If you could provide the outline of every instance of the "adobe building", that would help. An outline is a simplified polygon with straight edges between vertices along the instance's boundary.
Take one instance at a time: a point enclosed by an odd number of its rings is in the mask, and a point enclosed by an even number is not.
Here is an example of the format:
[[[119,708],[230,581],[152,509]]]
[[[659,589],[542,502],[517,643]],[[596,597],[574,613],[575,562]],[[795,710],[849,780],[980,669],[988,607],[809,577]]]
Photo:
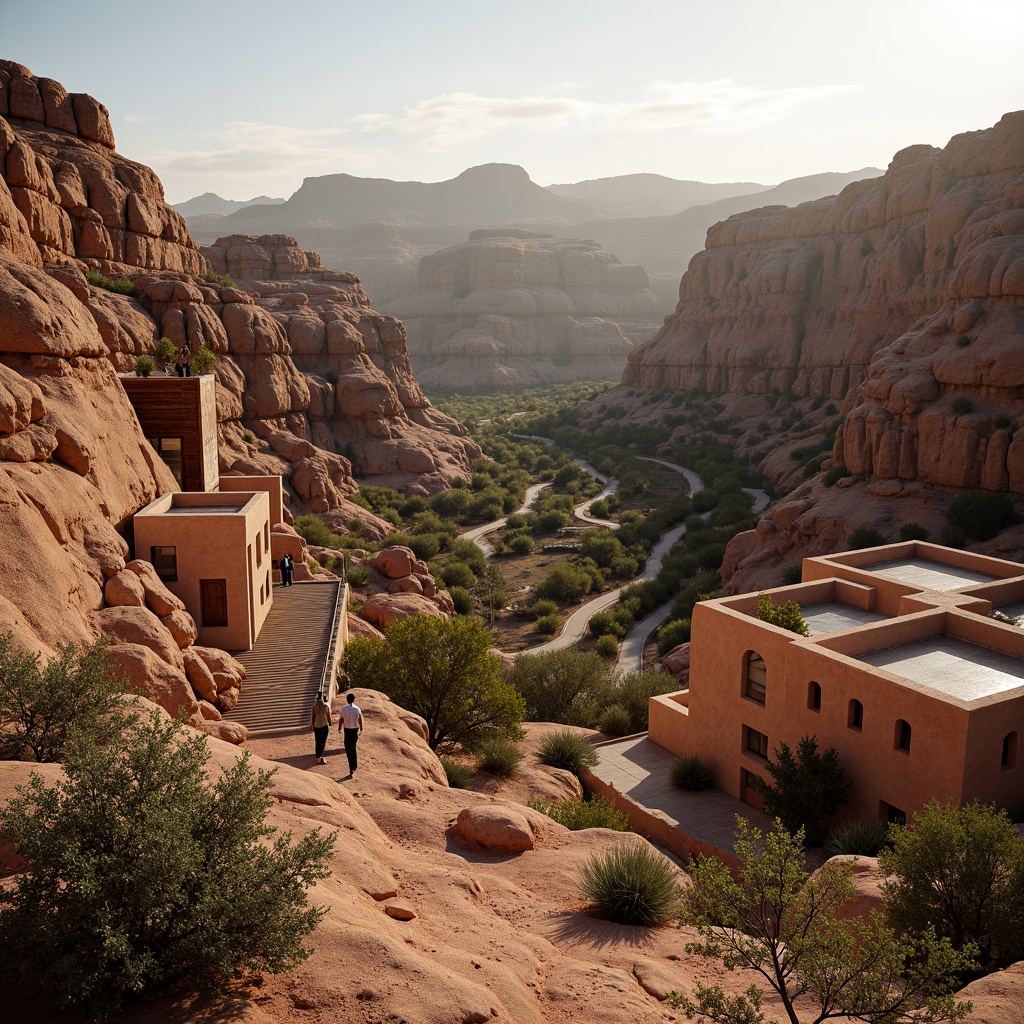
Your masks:
[[[152,562],[159,575],[171,591],[181,598],[197,623],[199,643],[232,651],[246,651],[252,647],[273,602],[271,536],[271,493],[266,489],[254,489],[250,483],[249,490],[207,493],[177,492],[157,498],[134,516],[135,556]],[[280,477],[276,483],[280,495]]]
[[[1019,741],[1024,732],[1024,629],[992,615],[1024,623],[1024,565],[917,541],[804,559],[802,584],[767,591],[776,605],[797,600],[811,635],[804,637],[757,619],[758,593],[698,602],[692,616],[689,689],[651,699],[649,739],[678,755],[697,753],[713,765],[718,789],[760,807],[759,798],[750,785],[751,775],[769,778],[764,765],[781,741],[795,749],[802,736],[816,736],[819,751],[834,746],[851,786],[841,816],[901,820],[933,799],[959,805],[975,799],[1013,809],[1024,806],[1024,764],[1019,764]]]
[[[219,472],[215,380],[213,375],[182,378],[175,376],[160,376],[140,377],[126,374],[119,377],[138,418],[145,437],[171,470],[183,491],[214,491],[218,488]]]

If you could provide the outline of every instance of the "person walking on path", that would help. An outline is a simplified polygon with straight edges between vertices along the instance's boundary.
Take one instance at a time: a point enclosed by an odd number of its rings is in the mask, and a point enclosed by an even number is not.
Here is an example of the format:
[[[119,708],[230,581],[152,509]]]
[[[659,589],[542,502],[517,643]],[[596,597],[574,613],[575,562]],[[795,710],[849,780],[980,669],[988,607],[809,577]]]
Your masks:
[[[291,554],[286,554],[280,561],[281,582],[283,586],[292,586],[293,562]]]
[[[319,690],[312,709],[311,722],[315,740],[315,756],[318,764],[327,764],[324,752],[333,716],[331,705],[324,692]]]
[[[339,732],[344,731],[344,744],[349,766],[349,778],[353,777],[357,766],[357,745],[359,734],[363,728],[363,717],[360,708],[354,703],[355,699],[354,693],[348,693],[346,697],[347,704],[342,708],[339,719]]]

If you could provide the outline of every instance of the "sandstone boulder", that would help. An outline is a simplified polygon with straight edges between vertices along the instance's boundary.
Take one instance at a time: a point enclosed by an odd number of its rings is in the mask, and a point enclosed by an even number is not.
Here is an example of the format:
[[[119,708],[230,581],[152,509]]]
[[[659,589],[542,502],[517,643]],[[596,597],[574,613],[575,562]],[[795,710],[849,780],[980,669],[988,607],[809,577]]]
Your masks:
[[[176,610],[166,615],[161,617],[160,620],[170,633],[180,649],[184,650],[194,643],[198,635],[198,630],[194,620],[186,611]]]
[[[109,606],[125,606],[144,607],[146,602],[145,591],[139,576],[128,570],[122,570],[107,580],[104,587],[104,598]]]
[[[145,646],[184,677],[184,663],[180,649],[171,633],[163,622],[145,608],[128,606],[118,606],[101,609],[92,616],[100,633],[114,638],[124,644]]]
[[[220,720],[209,720],[204,717],[203,721],[199,724],[199,728],[208,735],[223,741],[237,745],[244,744],[248,736],[247,728],[240,723]]]
[[[200,726],[204,720],[199,708],[199,704],[184,675],[184,670],[171,665],[155,654],[150,647],[134,643],[117,643],[108,648],[112,662],[120,673],[126,676],[132,689],[142,694],[173,716],[183,713],[188,723]]]
[[[492,805],[476,805],[465,808],[459,812],[454,830],[460,838],[469,844],[496,853],[517,853],[534,848],[534,834],[528,814],[524,809],[496,804]]]
[[[364,603],[363,612],[365,618],[384,631],[392,622],[419,614],[444,617],[446,613],[434,601],[418,594],[403,593],[399,594],[378,594],[371,597]]]
[[[208,702],[212,705],[216,703],[218,694],[217,685],[210,669],[195,647],[191,647],[183,651],[183,660],[186,677],[194,692],[203,701]]]
[[[184,611],[184,603],[166,587],[157,574],[152,564],[143,560],[135,559],[127,564],[126,569],[137,575],[142,583],[148,607],[158,616],[166,616],[175,611]]]

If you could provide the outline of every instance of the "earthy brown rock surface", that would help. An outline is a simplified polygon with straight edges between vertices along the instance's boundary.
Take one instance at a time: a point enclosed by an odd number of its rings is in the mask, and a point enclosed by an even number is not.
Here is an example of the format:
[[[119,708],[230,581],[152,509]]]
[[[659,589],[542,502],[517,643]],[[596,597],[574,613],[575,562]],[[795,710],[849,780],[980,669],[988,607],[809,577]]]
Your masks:
[[[658,328],[658,303],[649,291],[646,273],[640,266],[628,266],[594,242],[563,239],[522,230],[474,230],[466,242],[423,257],[418,266],[416,291],[391,304],[388,310],[406,322],[411,356],[421,381],[440,386],[493,387],[618,375],[625,364],[626,353]]]

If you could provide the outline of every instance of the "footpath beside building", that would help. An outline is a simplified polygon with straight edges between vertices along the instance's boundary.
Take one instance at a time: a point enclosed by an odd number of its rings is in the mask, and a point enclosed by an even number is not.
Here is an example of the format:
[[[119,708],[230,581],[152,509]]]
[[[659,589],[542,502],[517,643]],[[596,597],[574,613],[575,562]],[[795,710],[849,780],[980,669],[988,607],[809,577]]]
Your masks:
[[[804,637],[757,619],[758,593],[698,602],[692,617],[689,689],[651,699],[649,739],[676,754],[699,754],[714,766],[716,787],[757,807],[760,801],[750,784],[752,774],[768,778],[764,765],[781,741],[795,748],[802,736],[816,736],[819,749],[835,747],[851,786],[843,817],[873,816],[899,821],[932,799],[959,804],[975,799],[1010,808],[1024,807],[1024,766],[1018,764],[1019,739],[1024,733],[1024,628],[992,616],[1024,622],[1024,565],[917,541],[804,559],[802,583],[766,592],[776,604],[797,600],[812,635]]]

